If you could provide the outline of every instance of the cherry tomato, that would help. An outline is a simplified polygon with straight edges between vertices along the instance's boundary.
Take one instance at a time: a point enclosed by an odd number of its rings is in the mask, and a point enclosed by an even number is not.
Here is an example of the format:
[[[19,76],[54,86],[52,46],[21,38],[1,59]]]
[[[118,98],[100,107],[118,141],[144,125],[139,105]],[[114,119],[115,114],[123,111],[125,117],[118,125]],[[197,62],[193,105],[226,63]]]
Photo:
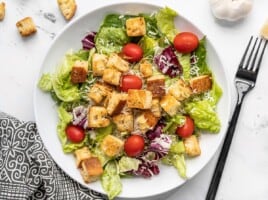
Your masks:
[[[85,132],[81,127],[73,125],[68,125],[65,130],[68,140],[69,140],[74,143],[78,143],[82,141],[85,137]]]
[[[129,43],[125,45],[122,50],[123,56],[125,59],[131,62],[137,62],[142,59],[143,55],[143,51],[141,47],[138,45],[134,43]]]
[[[188,32],[181,32],[175,36],[174,41],[173,41],[175,49],[179,52],[184,53],[189,53],[196,49],[198,46],[199,42],[198,38],[194,33]]]
[[[182,126],[177,128],[176,132],[180,137],[184,138],[188,137],[192,135],[194,131],[194,123],[193,119],[187,116],[186,117],[185,124]]]
[[[125,151],[128,156],[133,157],[137,156],[141,154],[144,148],[145,142],[144,143],[144,138],[142,136],[138,135],[133,135],[129,137],[128,137],[126,141],[125,140],[124,149]]]
[[[141,89],[142,87],[142,79],[139,77],[135,75],[123,75],[121,81],[121,90],[125,92],[129,91],[127,90],[130,89]]]

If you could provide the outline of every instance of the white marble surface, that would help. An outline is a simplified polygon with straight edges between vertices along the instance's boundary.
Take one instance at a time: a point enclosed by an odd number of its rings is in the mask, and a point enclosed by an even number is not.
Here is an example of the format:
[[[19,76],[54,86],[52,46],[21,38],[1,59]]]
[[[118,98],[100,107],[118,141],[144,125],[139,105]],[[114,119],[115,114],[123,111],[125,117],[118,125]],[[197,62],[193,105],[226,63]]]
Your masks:
[[[33,103],[33,94],[34,82],[40,68],[41,61],[50,44],[53,42],[53,35],[58,33],[67,23],[59,12],[56,0],[45,1],[41,0],[4,0],[6,4],[6,17],[0,24],[0,110],[13,115],[23,120],[34,120]],[[223,175],[219,188],[216,200],[236,200],[240,199],[247,200],[264,200],[268,199],[268,116],[267,107],[268,95],[264,93],[268,90],[268,52],[267,50],[263,60],[262,68],[256,87],[246,98],[244,103]],[[255,0],[253,9],[246,19],[235,23],[226,23],[220,22],[214,19],[210,11],[208,0],[168,0],[164,1],[156,0],[153,1],[142,1],[159,5],[171,7],[190,20],[202,30],[216,47],[228,73],[228,78],[231,84],[233,106],[236,100],[236,95],[233,83],[234,75],[241,56],[250,35],[258,35],[260,29],[264,22],[268,17],[267,9],[268,7],[268,0]],[[204,200],[218,155],[218,152],[211,161],[199,174],[179,188],[158,199],[176,200],[180,199],[187,200]],[[34,36],[24,39],[19,35],[15,25],[16,21],[27,16],[32,16],[35,22],[38,26],[38,32]],[[125,2],[121,0],[101,0],[95,1],[77,0],[78,8],[74,19],[89,11],[110,3]],[[57,20],[53,23],[44,17],[44,13],[53,13]]]

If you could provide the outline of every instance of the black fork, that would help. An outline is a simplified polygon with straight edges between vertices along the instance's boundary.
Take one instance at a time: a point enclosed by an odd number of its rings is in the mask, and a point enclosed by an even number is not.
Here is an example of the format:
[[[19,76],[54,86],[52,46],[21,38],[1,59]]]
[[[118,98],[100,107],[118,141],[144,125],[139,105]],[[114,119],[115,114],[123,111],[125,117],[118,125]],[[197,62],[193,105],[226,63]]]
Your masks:
[[[240,63],[236,74],[235,81],[238,96],[236,105],[227,131],[217,164],[207,193],[206,200],[213,200],[215,199],[218,187],[222,174],[232,140],[241,108],[242,103],[245,96],[255,85],[261,63],[264,52],[267,45],[268,41],[260,38],[254,38],[252,35],[247,46]]]

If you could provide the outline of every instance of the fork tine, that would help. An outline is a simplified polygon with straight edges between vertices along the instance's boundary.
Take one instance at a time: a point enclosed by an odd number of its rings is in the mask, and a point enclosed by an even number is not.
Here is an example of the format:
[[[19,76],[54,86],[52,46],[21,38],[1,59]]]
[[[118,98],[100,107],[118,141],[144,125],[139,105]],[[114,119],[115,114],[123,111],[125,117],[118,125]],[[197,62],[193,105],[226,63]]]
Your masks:
[[[268,40],[265,40],[265,44],[264,45],[260,56],[256,67],[255,70],[255,72],[257,75],[262,61],[263,55],[265,51],[268,41]]]
[[[255,48],[258,40],[258,38],[256,38],[252,49],[250,53],[246,64],[243,68],[246,69],[248,69],[249,65],[251,61],[252,56],[254,53]]]
[[[255,62],[258,55],[259,50],[262,43],[263,39],[260,39],[259,42],[257,49],[253,58],[252,63],[248,66],[247,67],[248,70],[253,71],[254,71],[255,68],[256,70],[255,66]],[[252,53],[253,55],[253,50]],[[248,63],[249,65],[249,60]],[[255,46],[254,47],[255,49]]]
[[[251,42],[253,38],[253,36],[251,36],[245,51],[241,60],[240,65],[239,63],[239,68],[243,68],[244,62],[247,55],[247,53],[249,49]]]

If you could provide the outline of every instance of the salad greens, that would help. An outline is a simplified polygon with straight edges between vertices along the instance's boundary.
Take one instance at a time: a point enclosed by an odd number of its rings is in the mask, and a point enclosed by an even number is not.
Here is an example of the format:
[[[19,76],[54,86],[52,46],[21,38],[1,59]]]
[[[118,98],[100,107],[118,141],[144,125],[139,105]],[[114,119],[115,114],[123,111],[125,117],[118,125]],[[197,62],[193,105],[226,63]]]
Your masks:
[[[62,145],[62,150],[66,153],[73,153],[77,156],[77,152],[86,148],[90,155],[99,161],[101,173],[93,177],[95,181],[99,179],[109,199],[113,199],[120,194],[123,188],[120,178],[136,176],[149,178],[160,173],[159,163],[175,167],[182,178],[187,178],[187,157],[198,156],[199,154],[192,155],[185,143],[189,138],[179,135],[177,129],[186,126],[188,116],[194,121],[194,129],[191,134],[197,142],[202,132],[218,133],[221,127],[221,123],[216,111],[217,104],[222,94],[222,91],[206,60],[206,36],[200,39],[197,47],[189,53],[182,53],[177,51],[173,43],[174,39],[180,32],[175,25],[174,20],[178,14],[170,8],[166,7],[154,13],[133,15],[108,14],[104,19],[98,30],[93,30],[81,40],[83,48],[78,51],[68,52],[54,73],[43,73],[37,86],[42,90],[49,93],[57,105],[59,122],[57,128],[58,137]],[[130,66],[128,71],[118,72],[122,74],[135,74],[142,80],[143,86],[142,90],[146,90],[150,77],[142,76],[141,65],[146,61],[152,69],[151,77],[163,77],[165,93],[165,97],[169,100],[173,99],[175,106],[171,103],[163,103],[164,96],[154,98],[159,106],[159,113],[151,104],[151,109],[144,111],[126,106],[128,102],[123,104],[127,108],[115,114],[107,114],[110,98],[113,93],[123,93],[118,85],[114,86],[107,82],[99,75],[93,74],[96,67],[96,57],[101,58],[98,62],[106,62],[112,54],[121,56],[123,47],[129,43],[136,43],[142,50],[142,60],[135,62],[125,62]],[[144,143],[143,151],[134,156],[129,156],[124,148],[125,142],[132,135],[142,136]],[[137,18],[145,20],[146,31],[143,35],[131,36],[127,33],[126,20]],[[211,82],[211,86],[207,91],[195,92],[191,85],[192,79],[207,77]],[[82,82],[74,83],[72,79],[74,65],[78,61],[85,65],[86,77]],[[122,114],[124,118],[129,114],[134,118],[132,122],[134,130],[121,130],[120,125],[115,120],[115,116]],[[80,142],[73,142],[67,135],[66,128],[71,125],[77,127],[84,132],[84,136]],[[94,106],[98,109],[102,109],[100,113],[96,113],[93,120],[109,120],[109,125],[95,127],[89,125],[90,120],[89,113],[90,108]],[[89,95],[94,86],[98,86],[95,95],[102,99],[98,102]],[[155,119],[156,123],[148,127],[148,121],[145,116]],[[108,93],[105,97],[103,90],[104,85]],[[174,106],[170,113],[166,107]],[[179,87],[175,90],[171,91],[175,84]],[[145,115],[141,118],[136,117],[141,113]],[[126,123],[123,117],[120,123]],[[141,126],[147,128],[144,132]],[[138,119],[145,120],[140,123]],[[112,154],[109,149],[113,149]]]

